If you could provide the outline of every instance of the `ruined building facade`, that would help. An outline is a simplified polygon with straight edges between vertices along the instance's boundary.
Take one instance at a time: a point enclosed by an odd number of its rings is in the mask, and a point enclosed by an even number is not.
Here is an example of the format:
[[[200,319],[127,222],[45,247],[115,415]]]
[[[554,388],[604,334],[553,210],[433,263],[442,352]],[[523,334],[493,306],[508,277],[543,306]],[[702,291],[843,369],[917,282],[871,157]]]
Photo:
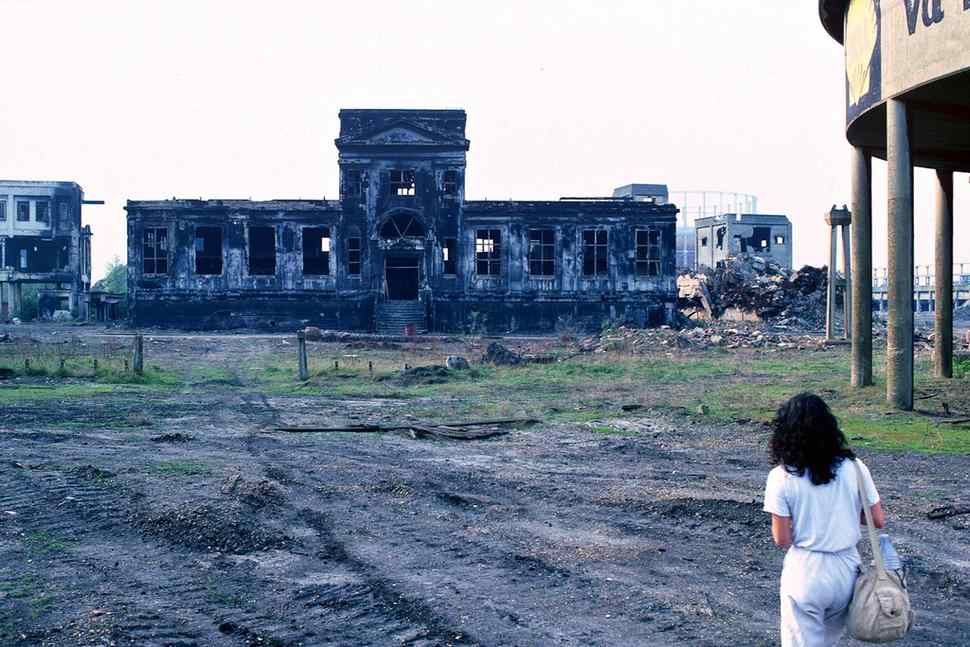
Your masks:
[[[696,267],[714,268],[720,262],[741,254],[747,254],[763,258],[788,269],[792,269],[793,257],[792,224],[787,216],[766,214],[740,214],[728,213],[711,217],[697,218],[694,223],[696,250]]]
[[[465,113],[460,110],[341,110],[339,139],[340,200],[190,200],[128,201],[129,312],[134,325],[161,325],[188,328],[292,328],[309,324],[325,328],[400,333],[407,327],[432,331],[531,332],[598,326],[607,321],[655,325],[671,320],[676,304],[674,233],[677,209],[673,206],[611,198],[550,201],[465,201],[466,154]]]
[[[57,313],[84,320],[88,316],[86,294],[90,287],[91,262],[90,227],[81,225],[81,209],[84,202],[82,188],[73,182],[22,181],[0,180],[0,321],[22,316],[24,286],[34,284],[44,285],[38,296],[40,315],[49,317]]]

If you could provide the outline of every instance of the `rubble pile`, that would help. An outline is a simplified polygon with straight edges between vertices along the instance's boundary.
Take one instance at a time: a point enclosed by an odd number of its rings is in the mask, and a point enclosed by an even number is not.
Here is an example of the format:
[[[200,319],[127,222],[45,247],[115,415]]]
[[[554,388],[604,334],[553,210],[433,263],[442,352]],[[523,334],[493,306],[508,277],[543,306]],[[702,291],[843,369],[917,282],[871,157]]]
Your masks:
[[[965,321],[970,321],[970,300],[962,305],[954,308],[953,313],[953,320],[962,322]]]
[[[827,268],[804,267],[796,272],[789,271],[774,263],[758,257],[743,254],[720,263],[715,269],[683,275],[678,280],[681,310],[691,316],[704,311],[709,319],[723,319],[771,321],[772,326],[808,330],[818,330],[824,327],[827,280]]]
[[[493,342],[487,348],[481,359],[481,364],[492,364],[498,366],[508,366],[517,365],[523,362],[522,356],[497,342]]]
[[[666,327],[654,329],[639,329],[622,326],[609,330],[598,336],[586,338],[580,342],[580,351],[585,352],[601,353],[612,351],[647,354],[661,350],[702,350],[710,348],[736,349],[741,348],[756,348],[774,352],[785,350],[821,349],[826,346],[825,338],[817,335],[801,335],[765,330],[763,326],[744,323],[734,323],[727,325],[723,322],[715,322],[707,326],[676,330]]]

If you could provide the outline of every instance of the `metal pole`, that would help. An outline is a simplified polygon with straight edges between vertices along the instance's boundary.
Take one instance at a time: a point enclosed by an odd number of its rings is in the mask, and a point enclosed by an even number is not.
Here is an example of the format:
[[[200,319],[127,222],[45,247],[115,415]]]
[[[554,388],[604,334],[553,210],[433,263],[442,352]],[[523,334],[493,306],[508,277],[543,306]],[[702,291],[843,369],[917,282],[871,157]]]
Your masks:
[[[872,257],[871,253],[872,239],[871,214],[871,155],[861,148],[853,147],[851,172],[852,184],[852,224],[851,241],[853,273],[851,286],[852,298],[852,313],[851,352],[852,356],[851,385],[855,387],[873,385],[872,370]]]
[[[936,309],[934,320],[934,360],[935,376],[943,378],[952,378],[953,370],[953,207],[953,172],[936,171],[935,192],[936,196],[935,211],[935,298]]]
[[[887,401],[898,409],[913,410],[913,309],[914,275],[913,242],[913,173],[909,136],[908,109],[902,101],[891,99],[887,103],[888,247],[888,316],[886,361]]]

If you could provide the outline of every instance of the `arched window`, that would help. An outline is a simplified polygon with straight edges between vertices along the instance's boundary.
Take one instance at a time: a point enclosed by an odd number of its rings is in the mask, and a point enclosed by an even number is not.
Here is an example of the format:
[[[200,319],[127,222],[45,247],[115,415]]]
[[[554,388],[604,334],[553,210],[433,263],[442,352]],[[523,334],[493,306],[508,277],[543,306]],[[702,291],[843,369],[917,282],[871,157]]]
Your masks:
[[[384,239],[421,238],[426,234],[424,228],[414,215],[407,213],[396,213],[385,221],[380,230],[380,236]]]

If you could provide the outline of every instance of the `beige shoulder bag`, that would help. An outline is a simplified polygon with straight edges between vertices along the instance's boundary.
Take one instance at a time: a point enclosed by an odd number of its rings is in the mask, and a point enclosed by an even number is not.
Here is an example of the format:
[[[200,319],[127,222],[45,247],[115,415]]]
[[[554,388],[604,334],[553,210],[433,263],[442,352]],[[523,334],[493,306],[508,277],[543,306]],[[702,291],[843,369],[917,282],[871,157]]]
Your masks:
[[[883,643],[898,640],[907,634],[914,622],[914,615],[905,585],[897,574],[886,570],[863,484],[864,476],[857,462],[853,460],[857,476],[859,490],[875,565],[859,575],[855,584],[853,598],[849,606],[848,631],[853,638],[866,642]]]

